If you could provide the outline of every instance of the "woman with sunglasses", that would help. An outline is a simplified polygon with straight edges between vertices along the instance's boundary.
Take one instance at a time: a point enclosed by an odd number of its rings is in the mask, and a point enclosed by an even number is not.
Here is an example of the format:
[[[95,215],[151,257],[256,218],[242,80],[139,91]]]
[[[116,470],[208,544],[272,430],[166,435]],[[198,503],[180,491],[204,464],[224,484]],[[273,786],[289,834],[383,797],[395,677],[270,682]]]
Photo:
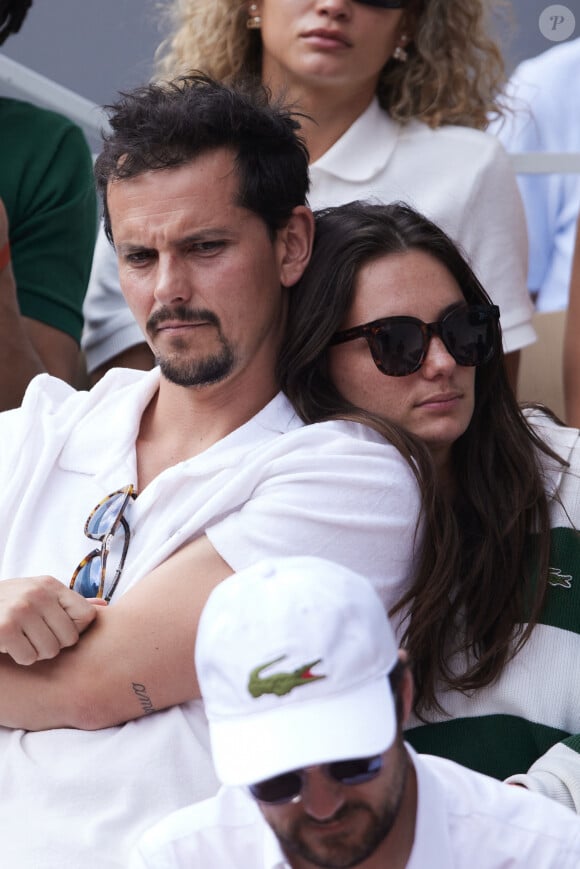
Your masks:
[[[580,563],[579,431],[566,428],[541,408],[521,412],[506,379],[497,310],[455,245],[437,226],[402,203],[383,206],[354,203],[318,213],[313,259],[290,299],[289,334],[278,366],[284,390],[307,423],[339,415],[365,420],[380,430],[381,420],[398,423],[428,446],[443,502],[441,533],[425,553],[414,583],[392,611],[399,620],[401,640],[414,662],[417,690],[415,719],[407,737],[418,750],[446,756],[491,775],[544,792],[580,811],[580,704],[580,591],[575,574]]]
[[[166,0],[165,9],[172,30],[159,52],[157,76],[168,79],[197,67],[219,80],[258,75],[274,94],[301,111],[303,132],[311,159],[310,205],[316,209],[372,196],[383,202],[404,198],[444,228],[466,251],[481,282],[493,289],[494,300],[501,308],[504,339],[514,386],[518,350],[535,339],[530,322],[532,310],[526,286],[527,257],[525,219],[511,164],[495,138],[483,132],[491,115],[499,112],[497,94],[503,82],[503,64],[497,45],[488,35],[486,13],[494,4],[480,0],[214,0]],[[115,310],[114,298],[124,304],[115,280],[114,254],[105,239],[99,240],[85,312],[87,323],[85,346],[89,367],[96,379],[112,363],[105,361],[131,342],[144,348],[146,365],[152,358],[127,310]],[[116,364],[139,365],[136,347],[116,358]]]

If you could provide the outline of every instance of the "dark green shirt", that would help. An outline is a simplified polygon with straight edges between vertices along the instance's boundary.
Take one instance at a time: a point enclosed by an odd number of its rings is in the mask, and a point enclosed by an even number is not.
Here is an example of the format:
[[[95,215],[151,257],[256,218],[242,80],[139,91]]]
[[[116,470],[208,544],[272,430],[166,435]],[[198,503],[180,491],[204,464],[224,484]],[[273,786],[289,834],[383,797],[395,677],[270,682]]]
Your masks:
[[[23,315],[57,328],[79,341],[83,325],[82,306],[89,278],[96,232],[97,211],[90,150],[80,128],[65,117],[20,101],[0,97],[0,195],[5,205],[9,220],[9,235],[20,308]]]

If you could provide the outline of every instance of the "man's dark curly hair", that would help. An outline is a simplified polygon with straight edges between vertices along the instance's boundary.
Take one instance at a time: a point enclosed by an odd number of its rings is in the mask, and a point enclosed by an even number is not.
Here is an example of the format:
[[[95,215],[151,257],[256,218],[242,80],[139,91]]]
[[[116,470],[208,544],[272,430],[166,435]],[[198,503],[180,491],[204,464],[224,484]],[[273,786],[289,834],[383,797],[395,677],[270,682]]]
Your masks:
[[[104,145],[95,165],[95,175],[98,188],[103,197],[105,231],[112,241],[111,225],[107,204],[107,191],[109,183],[135,177],[146,172],[181,166],[214,149],[227,148],[233,152],[239,180],[238,204],[259,215],[272,234],[285,225],[295,207],[305,204],[309,185],[308,152],[299,136],[300,124],[291,110],[275,103],[262,85],[253,81],[228,86],[213,80],[203,73],[196,72],[169,82],[153,83],[122,94],[116,104],[108,107],[111,132],[104,135]]]
[[[32,4],[33,0],[0,0],[0,45],[2,45],[11,34],[17,33],[20,29]]]

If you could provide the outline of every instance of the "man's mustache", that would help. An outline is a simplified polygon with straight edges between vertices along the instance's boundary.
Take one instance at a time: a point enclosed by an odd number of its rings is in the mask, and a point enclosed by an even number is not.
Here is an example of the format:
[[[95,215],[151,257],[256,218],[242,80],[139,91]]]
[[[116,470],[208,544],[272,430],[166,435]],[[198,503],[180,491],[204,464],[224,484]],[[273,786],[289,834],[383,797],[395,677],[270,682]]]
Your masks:
[[[221,324],[219,319],[216,314],[208,309],[202,309],[192,308],[182,305],[172,307],[166,306],[159,309],[152,314],[147,321],[146,328],[148,333],[155,332],[163,323],[171,321],[178,321],[186,323],[197,323],[201,322],[208,323],[215,326],[219,329]]]

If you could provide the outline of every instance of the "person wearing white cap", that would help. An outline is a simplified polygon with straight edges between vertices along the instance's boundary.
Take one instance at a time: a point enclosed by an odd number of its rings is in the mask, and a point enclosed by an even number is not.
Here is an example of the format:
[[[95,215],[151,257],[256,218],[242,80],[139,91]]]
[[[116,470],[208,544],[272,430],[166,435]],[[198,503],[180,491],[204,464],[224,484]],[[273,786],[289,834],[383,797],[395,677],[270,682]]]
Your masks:
[[[173,867],[243,867],[249,869],[377,867],[511,869],[518,867],[576,869],[580,864],[580,822],[572,812],[543,797],[481,775],[445,759],[417,755],[402,739],[402,726],[412,703],[413,681],[404,653],[400,653],[382,604],[369,582],[345,567],[314,557],[294,557],[263,561],[227,579],[213,590],[201,616],[196,645],[196,667],[210,728],[212,751],[217,773],[224,785],[216,797],[176,812],[145,833],[132,853],[130,869],[169,869]]]

